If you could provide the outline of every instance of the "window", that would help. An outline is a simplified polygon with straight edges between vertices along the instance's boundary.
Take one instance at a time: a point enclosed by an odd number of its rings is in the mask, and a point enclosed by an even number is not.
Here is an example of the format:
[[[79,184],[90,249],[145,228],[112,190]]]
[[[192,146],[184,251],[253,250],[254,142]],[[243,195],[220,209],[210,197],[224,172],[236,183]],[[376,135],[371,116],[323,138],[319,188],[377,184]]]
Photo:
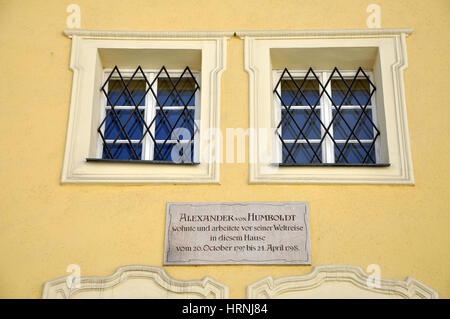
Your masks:
[[[101,88],[102,94],[102,101],[100,123],[97,130],[99,137],[97,159],[87,159],[93,161],[145,161],[157,163],[182,163],[187,164],[198,163],[199,124],[194,117],[199,113],[200,99],[198,79],[198,72],[193,73],[187,66],[183,71],[167,70],[164,66],[159,70],[143,70],[140,66],[135,70],[121,70],[116,66],[111,70],[105,70],[105,81]]]
[[[406,38],[412,29],[366,29],[362,30],[280,31],[240,31],[235,33],[244,40],[244,66],[249,75],[249,114],[250,119],[249,154],[249,183],[272,183],[282,184],[291,183],[400,184],[413,184],[414,180],[408,130],[403,80],[403,70],[407,67]]]
[[[351,166],[388,165],[380,162],[380,148],[379,141],[380,131],[377,126],[376,104],[374,95],[376,88],[373,82],[372,72],[360,68],[354,71],[341,71],[336,68],[326,71],[315,71],[311,68],[306,71],[290,71],[286,69],[274,72],[275,85],[274,94],[277,121],[276,134],[279,139],[280,165],[347,165]]]
[[[220,101],[220,79],[226,64],[226,42],[234,32],[158,32],[136,31],[94,31],[77,29],[64,31],[72,40],[70,67],[73,72],[72,91],[61,182],[66,183],[177,184],[200,183],[219,183],[219,148],[214,147],[216,131],[219,127]]]

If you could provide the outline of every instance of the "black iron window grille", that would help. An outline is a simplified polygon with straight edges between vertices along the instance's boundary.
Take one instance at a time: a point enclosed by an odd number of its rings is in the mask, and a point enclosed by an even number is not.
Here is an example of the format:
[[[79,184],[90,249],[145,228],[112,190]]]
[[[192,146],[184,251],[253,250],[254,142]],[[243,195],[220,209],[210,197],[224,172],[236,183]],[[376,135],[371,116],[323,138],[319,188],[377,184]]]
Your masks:
[[[279,165],[320,165],[353,166],[388,166],[376,161],[380,156],[379,138],[381,133],[377,125],[377,115],[374,95],[376,88],[367,72],[360,67],[357,71],[349,72],[341,72],[336,67],[331,71],[316,72],[311,68],[306,72],[292,72],[285,68],[281,73],[274,90],[275,100],[279,105],[277,124],[275,133],[279,142],[280,155],[279,160]]]
[[[116,65],[109,74],[101,89],[104,108],[97,131],[99,136],[98,158],[87,160],[94,161],[124,161],[162,163],[174,163],[193,164],[198,163],[198,152],[199,124],[196,117],[199,113],[199,93],[200,87],[193,73],[188,66],[182,71],[168,71],[164,65],[158,72],[145,71],[139,66],[134,72],[128,71],[120,71]]]

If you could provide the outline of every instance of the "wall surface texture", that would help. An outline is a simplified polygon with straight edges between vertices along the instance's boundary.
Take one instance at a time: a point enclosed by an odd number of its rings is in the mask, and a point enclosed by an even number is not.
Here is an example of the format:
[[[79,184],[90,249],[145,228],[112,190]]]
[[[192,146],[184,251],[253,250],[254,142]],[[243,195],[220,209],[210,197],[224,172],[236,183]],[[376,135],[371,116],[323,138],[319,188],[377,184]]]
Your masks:
[[[382,278],[403,280],[411,276],[436,290],[441,298],[450,298],[450,206],[448,202],[450,183],[449,77],[450,71],[450,1],[379,0],[383,28],[414,27],[414,32],[406,39],[409,66],[404,73],[407,112],[415,179],[415,186],[360,185],[248,185],[248,163],[221,164],[221,185],[158,185],[136,186],[86,185],[60,185],[73,73],[69,69],[71,40],[63,35],[67,16],[66,7],[73,2],[81,6],[81,28],[99,30],[137,30],[160,31],[353,29],[366,28],[367,6],[374,2],[361,0],[279,1],[160,0],[96,1],[31,1],[0,1],[0,94],[1,98],[0,133],[0,298],[40,298],[44,281],[65,275],[68,264],[80,264],[82,276],[110,276],[119,266],[136,264],[162,266],[166,201],[308,201],[310,206],[311,245],[312,265],[343,264],[359,266],[364,270],[370,264],[379,264]],[[310,273],[313,266],[170,266],[164,267],[170,276],[179,280],[200,279],[207,275],[230,287],[230,298],[244,298],[247,285],[269,275],[275,278]],[[243,67],[243,41],[235,36],[228,41],[227,68],[222,77],[221,104],[221,128],[247,128],[249,123],[248,104],[248,76]]]

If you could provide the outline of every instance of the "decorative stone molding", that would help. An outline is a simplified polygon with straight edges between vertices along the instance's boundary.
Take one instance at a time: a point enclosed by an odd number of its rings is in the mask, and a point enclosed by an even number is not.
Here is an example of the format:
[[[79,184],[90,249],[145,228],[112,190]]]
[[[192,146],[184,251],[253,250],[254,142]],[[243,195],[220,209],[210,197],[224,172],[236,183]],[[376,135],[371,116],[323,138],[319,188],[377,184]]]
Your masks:
[[[74,36],[79,36],[85,38],[92,38],[90,39],[99,38],[120,38],[122,39],[127,38],[132,39],[141,38],[145,39],[152,38],[219,38],[224,37],[228,38],[232,37],[235,33],[231,31],[128,31],[96,30],[65,29],[64,32],[65,35],[71,38]]]
[[[420,282],[408,276],[405,281],[382,279],[379,280],[379,288],[369,287],[368,283],[369,277],[360,267],[345,265],[328,265],[314,267],[311,273],[305,275],[285,277],[274,279],[269,276],[247,286],[247,298],[285,298],[300,299],[323,298],[382,298],[387,299],[402,298],[406,299],[413,298],[433,299],[438,298],[438,293]]]
[[[123,266],[118,268],[114,274],[104,277],[80,277],[80,283],[78,288],[69,288],[66,281],[69,276],[66,276],[48,281],[44,285],[42,299],[121,299],[127,298],[178,299],[184,298],[189,299],[203,299],[207,298],[216,299],[228,298],[228,287],[216,281],[209,277],[205,277],[201,280],[183,281],[173,279],[167,274],[163,268],[157,267],[135,265],[137,266]]]
[[[407,67],[406,38],[413,30],[409,28],[401,29],[322,30],[300,31],[291,30],[285,31],[239,31],[235,34],[244,40],[244,66],[249,75],[249,108],[250,128],[254,133],[249,138],[249,182],[257,184],[339,183],[348,184],[414,184],[413,168],[410,147],[403,79],[403,70]],[[315,60],[320,62],[316,68],[326,70],[332,65],[342,64],[356,70],[360,65],[351,65],[364,59],[373,71],[377,88],[375,95],[377,108],[382,128],[381,146],[382,162],[391,164],[385,167],[306,167],[302,166],[280,167],[276,165],[278,148],[275,134],[267,134],[263,136],[260,132],[275,132],[275,122],[273,94],[273,70],[295,64],[295,60],[299,53],[313,49]],[[340,50],[347,50],[349,54],[339,55],[335,53]],[[275,54],[278,58],[278,66],[273,66]],[[280,52],[285,52],[280,62]],[[332,56],[334,61],[327,63]]]

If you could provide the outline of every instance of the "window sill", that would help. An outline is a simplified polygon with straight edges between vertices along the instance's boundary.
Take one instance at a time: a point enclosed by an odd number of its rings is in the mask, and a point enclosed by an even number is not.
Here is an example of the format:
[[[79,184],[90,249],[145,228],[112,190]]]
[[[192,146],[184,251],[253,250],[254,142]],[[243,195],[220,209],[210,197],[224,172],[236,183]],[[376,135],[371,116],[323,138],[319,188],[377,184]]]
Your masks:
[[[90,158],[86,158],[87,163],[88,162],[92,162],[111,163],[121,163],[142,164],[153,164],[174,165],[198,165],[201,164],[197,162],[187,163],[179,163],[167,161],[151,160],[130,160],[110,159],[106,159]]]

